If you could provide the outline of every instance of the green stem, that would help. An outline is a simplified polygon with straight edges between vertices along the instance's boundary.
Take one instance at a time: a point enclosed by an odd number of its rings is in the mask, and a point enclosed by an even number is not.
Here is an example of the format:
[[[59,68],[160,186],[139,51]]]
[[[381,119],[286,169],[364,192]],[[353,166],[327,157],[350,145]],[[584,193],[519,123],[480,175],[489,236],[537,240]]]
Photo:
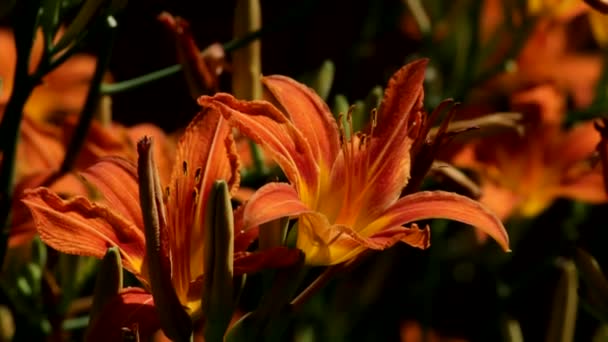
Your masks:
[[[139,87],[146,84],[162,79],[175,74],[182,70],[182,64],[176,64],[171,66],[131,79],[111,84],[102,84],[100,93],[108,95],[118,93]],[[261,37],[261,36],[266,30],[263,28],[253,32],[243,37],[231,41],[223,45],[225,53],[229,53],[245,46]]]
[[[2,155],[2,160],[0,168],[0,267],[3,263],[10,232],[10,214],[12,205],[17,143],[19,134],[23,108],[33,89],[37,83],[38,79],[29,75],[29,63],[39,5],[39,1],[32,0],[19,3],[18,13],[21,19],[16,22],[15,33],[17,60],[13,83],[13,91],[4,112],[4,116],[0,125],[0,151]]]
[[[316,5],[321,2],[318,0],[303,2],[302,6],[295,6],[286,14],[280,19],[272,24],[250,33],[245,36],[238,38],[228,42],[223,45],[225,53],[229,53],[241,48],[260,38],[261,36],[270,32],[278,31],[282,27],[286,25],[295,25],[310,12],[315,9]],[[122,92],[133,89],[178,73],[183,68],[179,63],[135,78],[111,84],[102,84],[101,90],[101,94],[109,95]]]
[[[7,246],[10,229],[10,215],[13,199],[14,177],[16,161],[17,145],[19,134],[23,108],[33,88],[33,84],[30,82],[26,75],[26,78],[18,77],[22,80],[15,84],[12,95],[6,108],[4,118],[0,126],[0,130],[2,137],[0,148],[2,152],[2,163],[0,169],[0,264],[2,266]]]
[[[116,23],[113,17],[106,17],[107,23],[104,32],[107,36],[104,42],[100,48],[99,58],[88,94],[73,136],[68,147],[63,161],[59,171],[59,175],[65,174],[71,170],[88,134],[89,128],[93,119],[95,111],[98,105],[101,92],[101,83],[109,63],[112,49],[116,34]]]

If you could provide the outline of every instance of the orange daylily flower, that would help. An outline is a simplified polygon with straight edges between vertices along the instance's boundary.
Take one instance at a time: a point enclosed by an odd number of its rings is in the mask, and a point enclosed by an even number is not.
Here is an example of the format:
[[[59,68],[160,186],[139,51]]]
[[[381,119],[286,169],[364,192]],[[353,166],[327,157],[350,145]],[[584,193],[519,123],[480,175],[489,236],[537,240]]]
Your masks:
[[[552,85],[544,85],[514,94],[511,100],[513,109],[521,111],[527,119],[527,129],[524,137],[512,132],[481,139],[465,146],[451,160],[457,166],[472,169],[479,175],[483,194],[480,201],[491,209],[503,220],[514,214],[529,217],[536,216],[550,205],[557,198],[570,198],[592,203],[601,203],[608,199],[603,191],[601,167],[592,165],[590,158],[600,140],[600,134],[595,130],[592,122],[581,123],[569,130],[564,130],[561,126],[565,110],[565,101],[559,92]]]
[[[423,82],[427,60],[419,60],[405,66],[395,74],[388,84],[382,104],[368,134],[352,134],[347,142],[324,101],[309,88],[287,77],[271,76],[262,79],[268,92],[267,97],[277,105],[264,101],[240,101],[228,94],[218,94],[212,97],[202,96],[198,104],[215,106],[238,129],[265,148],[267,152],[281,167],[291,184],[281,183],[269,183],[258,190],[250,199],[244,209],[242,226],[245,230],[281,217],[299,216],[297,246],[306,254],[306,263],[320,265],[338,264],[353,258],[366,249],[384,249],[400,241],[422,248],[429,246],[429,229],[403,228],[403,224],[433,218],[448,218],[476,226],[496,239],[504,249],[508,251],[508,237],[500,221],[479,203],[454,193],[435,191],[419,192],[399,198],[410,175],[410,148],[413,142],[408,135],[411,116],[422,110]]]
[[[606,4],[601,1],[588,0],[584,1],[578,0],[528,0],[528,10],[531,15],[540,15],[546,17],[552,17],[561,20],[565,20],[573,18],[581,14],[587,14],[587,16],[592,33],[594,37],[599,44],[604,46],[608,41],[608,23],[606,14],[593,9],[606,9]]]
[[[67,147],[70,142],[77,119],[74,114],[66,117],[61,127],[53,124],[35,121],[28,116],[24,116],[20,127],[21,131],[17,154],[15,198],[12,210],[13,214],[11,231],[9,239],[9,247],[19,245],[29,241],[35,236],[36,230],[31,219],[29,212],[18,199],[21,193],[28,189],[35,188],[45,183],[59,168],[64,158]],[[167,157],[174,154],[171,143],[160,128],[149,124],[142,124],[127,128],[114,123],[107,127],[96,121],[92,121],[87,137],[75,162],[74,168],[80,171],[94,164],[99,158],[110,155],[123,157],[135,161],[137,156],[135,146],[136,139],[145,134],[155,137],[159,143],[155,145],[155,155],[159,161],[160,174],[163,181],[168,179],[170,170]],[[72,173],[68,173],[50,183],[49,188],[65,197],[76,195],[89,196],[91,192],[84,183]]]
[[[202,281],[204,273],[203,238],[206,227],[204,214],[209,192],[214,181],[220,179],[228,183],[233,193],[239,186],[238,161],[234,149],[234,143],[227,123],[215,110],[205,110],[194,118],[179,141],[170,179],[164,186],[164,199],[158,204],[166,222],[161,233],[163,247],[166,243],[167,273],[178,300],[191,316],[199,311]],[[137,167],[132,161],[114,157],[106,157],[80,174],[104,196],[104,203],[91,202],[86,197],[78,196],[65,200],[49,189],[43,188],[27,191],[22,200],[31,211],[37,228],[43,241],[52,247],[65,253],[93,256],[101,259],[109,247],[116,246],[120,251],[124,268],[134,274],[148,290],[151,284],[144,231],[144,221],[140,204]],[[299,251],[279,247],[265,254],[244,251],[257,236],[249,231],[235,233],[234,273],[240,274],[262,268],[293,264],[299,257]],[[156,166],[150,166],[152,172],[157,175]]]
[[[482,88],[477,90],[478,93],[486,93],[491,96],[496,94],[496,90],[503,94],[509,94],[530,86],[549,82],[554,83],[564,92],[572,96],[575,106],[581,108],[589,106],[595,97],[595,88],[600,76],[603,65],[603,58],[600,54],[577,51],[572,45],[572,41],[568,26],[576,16],[573,9],[561,18],[541,18],[538,22],[514,61],[516,62],[514,70],[500,74]]]
[[[35,87],[24,107],[24,112],[37,120],[51,119],[67,113],[77,113],[83,107],[95,68],[97,58],[84,54],[76,54],[68,59],[54,70],[44,77],[41,85]],[[0,88],[0,107],[6,105],[12,92],[14,75],[17,58],[13,31],[2,29],[0,33],[0,73],[2,84]],[[38,31],[31,51],[30,72],[34,70],[40,62],[43,52],[44,45],[42,32]],[[63,30],[59,30],[57,37],[63,35]]]

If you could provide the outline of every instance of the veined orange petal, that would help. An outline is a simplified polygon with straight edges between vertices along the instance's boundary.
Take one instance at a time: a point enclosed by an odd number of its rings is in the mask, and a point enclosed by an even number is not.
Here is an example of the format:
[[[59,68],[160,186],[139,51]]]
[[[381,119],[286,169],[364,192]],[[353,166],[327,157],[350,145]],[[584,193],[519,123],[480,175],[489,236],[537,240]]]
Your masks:
[[[166,196],[169,236],[172,245],[171,250],[172,255],[173,277],[183,277],[173,283],[178,284],[189,284],[191,279],[195,279],[203,273],[203,249],[204,215],[210,189],[216,180],[226,180],[233,194],[239,186],[238,160],[230,127],[227,122],[216,108],[207,106],[192,121],[186,129],[178,144],[176,158]],[[187,293],[186,289],[180,289],[177,293]]]
[[[93,165],[80,173],[83,178],[97,189],[103,198],[103,202],[110,208],[121,215],[141,230],[143,226],[143,222],[141,210],[139,203],[139,189],[137,171],[137,167],[133,162],[117,157],[106,157],[101,159]]]
[[[102,259],[108,248],[115,246],[119,248],[123,262],[124,267],[138,277],[142,282],[147,283],[142,275],[142,269],[145,252],[145,242],[144,235],[140,228],[112,209],[104,205],[92,203],[86,198],[78,196],[68,200],[64,200],[47,188],[39,188],[26,191],[22,200],[29,209],[42,240],[50,246],[65,253],[92,256]]]
[[[21,180],[16,186],[14,190],[14,199],[11,211],[11,227],[9,239],[9,247],[20,245],[31,241],[37,233],[36,227],[33,221],[29,210],[24,203],[18,200],[25,190],[38,187],[45,181],[54,174],[55,170],[48,170],[34,175],[28,176]],[[89,196],[89,190],[81,179],[70,172],[62,177],[53,182],[50,189],[61,196]]]
[[[65,150],[61,143],[61,131],[54,126],[33,120],[28,116],[24,116],[21,123],[20,134],[20,141],[17,147],[18,160],[16,173],[18,177],[52,169],[58,168],[65,154]]]
[[[377,126],[372,136],[370,146],[365,150],[371,163],[362,171],[368,174],[365,183],[383,191],[368,191],[370,195],[366,202],[369,214],[378,214],[377,210],[383,210],[400,196],[401,190],[405,187],[410,176],[410,149],[413,142],[408,138],[409,120],[414,114],[422,110],[423,90],[423,82],[428,59],[422,59],[407,64],[394,74],[388,84],[378,113]]]
[[[317,162],[320,167],[328,172],[336,157],[340,148],[340,144],[337,124],[325,102],[311,89],[302,84],[297,82],[290,78],[283,76],[276,75],[264,77],[262,81],[270,94],[266,93],[265,98],[272,102],[288,116],[298,130],[307,138],[314,156],[317,158]]]
[[[221,93],[211,97],[203,96],[198,99],[199,105],[212,105],[217,107],[229,122],[254,141],[264,147],[281,168],[291,183],[295,184],[302,198],[311,198],[316,191],[319,183],[319,167],[307,140],[302,134],[291,122],[288,117],[266,101],[241,101],[228,94]]]
[[[140,288],[127,288],[122,290],[119,294],[108,301],[104,306],[97,319],[92,322],[87,333],[86,341],[119,341],[123,339],[123,333],[122,328],[126,328],[130,329],[137,328],[139,336],[142,340],[147,341],[160,329],[160,322],[157,311],[154,305],[154,299],[150,293]]]
[[[494,238],[505,251],[509,251],[509,239],[506,231],[500,220],[492,213],[487,210],[482,204],[463,196],[454,193],[439,191],[424,191],[405,196],[400,199],[384,213],[384,215],[368,226],[364,231],[359,231],[361,235],[372,234],[388,229],[400,226],[411,222],[428,219],[438,218],[458,221],[473,226]]]
[[[244,204],[243,223],[241,229],[247,230],[248,228],[253,227],[284,217],[299,215],[303,213],[311,211],[300,199],[294,188],[288,184],[284,183],[268,183],[255,192],[248,202]]]
[[[410,149],[413,141],[408,137],[409,120],[412,115],[422,109],[423,83],[427,60],[420,60],[408,64],[399,70],[389,81],[382,104],[379,110],[377,122],[372,124],[371,137],[361,138],[356,136],[344,145],[333,167],[330,184],[326,194],[322,194],[319,206],[332,222],[351,226],[356,230],[362,229],[389,206],[398,199],[410,176]]]
[[[375,134],[383,139],[390,140],[386,135],[403,134],[403,130],[407,131],[407,126],[410,114],[416,107],[420,107],[423,99],[423,83],[428,59],[419,59],[404,66],[393,75],[389,81],[387,86],[379,109],[378,110],[377,125],[375,129]],[[405,122],[405,127],[402,123]]]

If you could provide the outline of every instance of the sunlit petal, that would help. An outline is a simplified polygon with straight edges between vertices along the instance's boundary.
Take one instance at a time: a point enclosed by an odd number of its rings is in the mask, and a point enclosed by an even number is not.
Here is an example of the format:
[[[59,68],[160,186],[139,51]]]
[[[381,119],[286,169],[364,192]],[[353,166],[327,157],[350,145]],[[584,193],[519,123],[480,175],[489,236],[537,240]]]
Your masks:
[[[83,178],[89,183],[95,187],[102,197],[102,201],[110,208],[121,215],[137,227],[143,227],[143,223],[141,211],[139,204],[139,196],[138,181],[136,165],[132,162],[125,159],[113,157],[107,157],[100,160],[95,164],[80,173]]]
[[[177,150],[170,183],[166,189],[168,218],[169,238],[172,244],[173,268],[174,276],[183,278],[176,283],[188,284],[190,279],[195,279],[203,273],[203,250],[204,214],[209,192],[215,180],[225,180],[229,185],[231,192],[235,192],[239,184],[238,161],[234,144],[230,131],[230,126],[215,108],[207,106],[192,121],[186,129],[178,144]]]
[[[92,256],[102,259],[108,248],[116,246],[120,251],[124,267],[144,281],[141,274],[143,261],[145,253],[145,242],[144,235],[140,228],[121,215],[104,205],[96,204],[83,197],[78,197],[68,200],[64,200],[47,188],[38,188],[38,189],[26,191],[22,200],[30,210],[39,233],[43,241],[50,246],[65,253]]]
[[[393,206],[388,209],[384,215],[366,228],[360,235],[371,234],[390,228],[417,221],[436,218],[447,219],[461,222],[475,227],[495,239],[504,250],[509,251],[509,239],[504,227],[499,219],[481,204],[466,197],[453,193],[438,191],[424,191],[405,196],[397,201]]]
[[[216,106],[228,121],[246,135],[266,149],[270,157],[274,159],[291,182],[295,184],[301,196],[314,196],[308,192],[316,191],[319,179],[319,167],[307,140],[297,128],[290,122],[288,117],[266,101],[240,101],[228,94],[217,94],[212,97],[203,96],[198,99],[199,104],[204,105],[208,104]]]
[[[263,84],[270,93],[265,94],[265,98],[278,105],[277,108],[282,109],[287,115],[296,127],[308,140],[313,154],[317,159],[320,167],[329,170],[339,150],[340,146],[337,124],[325,102],[311,89],[287,77],[281,76],[268,76],[263,78]]]
[[[245,205],[244,210],[243,224],[242,228],[246,229],[284,217],[294,216],[311,211],[299,198],[298,194],[289,184],[283,183],[269,183],[259,189],[250,199]]]

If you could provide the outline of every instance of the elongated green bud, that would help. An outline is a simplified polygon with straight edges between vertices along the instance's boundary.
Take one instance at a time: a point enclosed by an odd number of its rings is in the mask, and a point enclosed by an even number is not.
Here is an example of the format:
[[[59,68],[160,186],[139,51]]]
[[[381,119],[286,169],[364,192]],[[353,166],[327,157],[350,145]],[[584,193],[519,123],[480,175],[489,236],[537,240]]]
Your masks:
[[[105,304],[113,297],[118,295],[123,286],[123,273],[119,249],[115,247],[110,247],[107,251],[100,264],[96,280],[93,296],[93,300],[90,312],[90,322],[89,326],[94,326],[94,322],[99,316]]]
[[[214,182],[206,209],[206,221],[204,234],[204,283],[202,297],[202,313],[205,320],[204,335],[206,341],[221,341],[232,317],[234,305],[233,263],[234,243],[234,232],[233,213],[228,186],[224,180]]]
[[[146,241],[146,256],[150,278],[150,284],[155,304],[159,314],[162,329],[168,337],[175,341],[189,341],[192,333],[192,323],[190,317],[180,303],[171,280],[171,265],[170,256],[167,244],[167,232],[166,215],[157,167],[154,162],[151,137],[144,137],[138,144],[138,167],[140,202],[144,224],[144,230]]]

